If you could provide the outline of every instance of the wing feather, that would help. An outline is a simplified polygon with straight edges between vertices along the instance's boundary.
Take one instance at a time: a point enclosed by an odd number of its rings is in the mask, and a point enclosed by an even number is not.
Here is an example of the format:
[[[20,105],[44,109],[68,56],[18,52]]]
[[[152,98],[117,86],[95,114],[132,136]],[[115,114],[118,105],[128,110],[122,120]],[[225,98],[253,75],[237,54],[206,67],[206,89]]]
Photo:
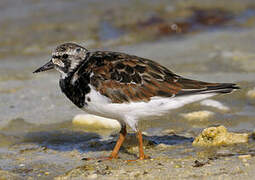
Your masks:
[[[186,95],[196,93],[224,92],[224,88],[228,93],[237,87],[233,84],[221,83],[210,83],[187,79],[177,75],[159,64],[153,61],[135,56],[128,55],[123,53],[111,52],[101,52],[94,52],[89,59],[89,68],[92,72],[91,81],[92,86],[103,95],[111,99],[113,103],[123,103],[141,101],[147,102],[153,97],[157,96],[168,97]]]

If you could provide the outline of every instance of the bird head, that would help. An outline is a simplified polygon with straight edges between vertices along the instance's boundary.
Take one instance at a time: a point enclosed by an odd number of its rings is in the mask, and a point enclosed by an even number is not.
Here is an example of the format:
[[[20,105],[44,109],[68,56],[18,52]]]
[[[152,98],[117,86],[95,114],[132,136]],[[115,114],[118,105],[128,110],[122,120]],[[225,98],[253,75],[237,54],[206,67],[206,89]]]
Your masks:
[[[59,45],[52,53],[52,55],[51,60],[44,65],[33,72],[34,73],[36,73],[49,70],[51,69],[55,69],[60,72],[62,77],[66,77],[68,74],[69,73],[73,72],[86,58],[88,50],[81,46],[74,43],[66,43]]]

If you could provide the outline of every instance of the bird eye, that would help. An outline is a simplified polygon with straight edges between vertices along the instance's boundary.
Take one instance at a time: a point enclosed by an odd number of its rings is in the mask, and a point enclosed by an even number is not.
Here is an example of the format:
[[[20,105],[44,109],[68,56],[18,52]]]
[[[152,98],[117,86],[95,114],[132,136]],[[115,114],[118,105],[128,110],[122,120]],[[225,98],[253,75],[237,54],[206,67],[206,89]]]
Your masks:
[[[79,48],[75,50],[77,51],[75,52],[80,52],[82,50]]]
[[[68,58],[68,54],[63,54],[63,56],[61,56],[65,59]]]

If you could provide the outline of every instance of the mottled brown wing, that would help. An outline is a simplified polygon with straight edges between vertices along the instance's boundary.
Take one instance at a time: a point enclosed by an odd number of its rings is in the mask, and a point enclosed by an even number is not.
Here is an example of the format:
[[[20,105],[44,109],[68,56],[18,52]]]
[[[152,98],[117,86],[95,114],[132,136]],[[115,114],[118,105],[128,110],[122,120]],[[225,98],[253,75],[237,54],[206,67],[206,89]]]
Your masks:
[[[215,83],[209,83],[198,81],[186,79],[179,76],[173,73],[168,69],[153,61],[135,56],[128,55],[123,53],[109,52],[95,52],[90,58],[90,68],[94,74],[91,77],[90,83],[103,95],[111,99],[113,103],[133,102],[140,101],[149,101],[151,97],[158,96],[166,97],[170,97],[178,95],[185,95],[191,93],[195,93],[199,92],[204,91],[210,87],[217,87],[221,84]]]

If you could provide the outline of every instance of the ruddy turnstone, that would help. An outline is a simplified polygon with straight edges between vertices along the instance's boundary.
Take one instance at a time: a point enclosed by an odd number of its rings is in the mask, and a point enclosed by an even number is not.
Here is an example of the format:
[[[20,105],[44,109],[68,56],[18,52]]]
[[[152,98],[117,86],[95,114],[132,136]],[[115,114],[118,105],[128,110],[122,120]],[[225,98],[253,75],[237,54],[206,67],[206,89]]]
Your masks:
[[[236,84],[228,83],[211,83],[188,79],[177,75],[168,69],[154,61],[136,56],[118,52],[102,51],[98,51],[92,52],[81,46],[73,43],[66,43],[58,46],[53,52],[50,61],[35,71],[33,73],[54,69],[60,72],[60,79],[59,84],[62,91],[76,106],[89,113],[109,118],[117,119],[121,125],[121,129],[119,138],[112,152],[108,158],[117,158],[118,153],[127,133],[126,128],[126,124],[130,126],[137,133],[139,144],[139,159],[144,159],[147,157],[144,153],[143,148],[142,135],[138,128],[138,120],[143,117],[162,115],[170,110],[178,108],[186,104],[201,100],[218,94],[229,93],[239,88]]]

